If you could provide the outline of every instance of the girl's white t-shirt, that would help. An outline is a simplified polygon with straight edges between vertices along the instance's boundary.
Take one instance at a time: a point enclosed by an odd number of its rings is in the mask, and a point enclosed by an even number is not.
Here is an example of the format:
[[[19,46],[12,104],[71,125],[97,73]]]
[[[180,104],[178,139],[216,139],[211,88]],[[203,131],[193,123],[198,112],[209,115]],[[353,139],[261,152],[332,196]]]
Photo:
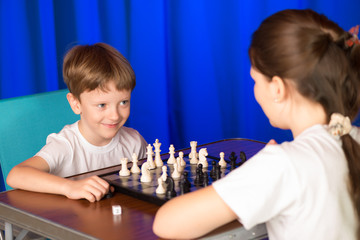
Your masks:
[[[346,158],[342,149],[341,140],[330,135],[327,131],[326,126],[316,125],[305,131],[291,142],[267,146],[240,167],[234,170],[225,177],[213,183],[215,190],[238,217],[239,220],[247,230],[260,223],[266,223],[267,228],[270,239],[328,239],[345,239],[349,240],[356,239],[357,219],[354,207],[348,189],[349,172]],[[354,127],[350,135],[360,142],[360,130]]]

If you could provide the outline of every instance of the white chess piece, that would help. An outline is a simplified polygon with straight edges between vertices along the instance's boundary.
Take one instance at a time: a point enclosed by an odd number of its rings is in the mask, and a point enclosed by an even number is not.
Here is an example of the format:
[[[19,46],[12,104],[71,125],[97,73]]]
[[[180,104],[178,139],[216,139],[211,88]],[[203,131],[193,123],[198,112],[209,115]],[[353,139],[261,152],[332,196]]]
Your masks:
[[[161,177],[164,183],[166,180],[168,175],[167,174],[167,166],[163,165],[165,166],[162,166],[162,173]]]
[[[141,175],[142,173],[140,180],[142,182],[151,182],[151,177],[149,168],[149,164],[148,162],[144,162],[141,167]]]
[[[167,164],[174,164],[176,160],[175,157],[175,149],[172,143],[169,148],[169,152],[170,156],[167,162]]]
[[[149,169],[154,169],[156,168],[155,164],[153,160],[153,154],[154,152],[152,150],[152,145],[150,144],[148,144],[147,149],[147,161],[149,165]]]
[[[182,167],[186,166],[186,163],[183,157],[184,157],[184,154],[181,150],[179,153],[180,162],[180,166]]]
[[[156,193],[159,194],[165,194],[166,190],[164,186],[164,182],[160,176],[158,179],[158,187],[156,189]]]
[[[220,152],[220,159],[219,164],[221,167],[222,168],[226,168],[227,164],[224,158],[224,152]]]
[[[138,163],[138,159],[136,153],[133,153],[132,158],[132,168],[131,166],[130,172],[135,174],[140,173],[140,169],[137,163]]]
[[[155,150],[155,165],[156,167],[160,167],[163,166],[163,162],[160,155],[161,150],[160,149],[161,144],[157,138],[154,144],[153,143]]]
[[[181,161],[180,157],[178,157],[176,158],[177,168],[177,169],[180,174],[183,170],[183,167],[181,165]]]
[[[208,167],[208,163],[206,157],[207,156],[208,156],[207,148],[201,148],[199,151],[199,160],[198,164],[202,164],[203,168],[204,168]]]
[[[198,155],[196,151],[197,143],[197,141],[191,141],[190,143],[191,147],[191,151],[189,155],[190,160],[190,164],[198,164]]]
[[[127,167],[128,159],[126,158],[121,158],[121,169],[119,173],[120,176],[129,176],[130,174],[130,172],[128,168]]]
[[[175,161],[174,166],[174,170],[171,175],[172,178],[174,179],[178,179],[182,176],[181,175],[178,169],[178,165]]]

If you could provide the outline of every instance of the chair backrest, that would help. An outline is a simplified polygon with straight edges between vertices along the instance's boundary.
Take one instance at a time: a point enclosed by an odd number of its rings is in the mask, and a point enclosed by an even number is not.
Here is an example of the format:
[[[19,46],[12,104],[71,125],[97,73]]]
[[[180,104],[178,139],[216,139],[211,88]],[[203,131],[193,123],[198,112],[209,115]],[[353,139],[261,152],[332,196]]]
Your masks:
[[[79,116],[73,113],[66,98],[68,91],[64,89],[51,92],[0,100],[0,161],[2,173],[6,190],[12,189],[6,183],[6,178],[12,167],[25,160],[33,156],[45,145],[47,136],[51,133],[58,132],[67,124],[71,124],[78,120]]]

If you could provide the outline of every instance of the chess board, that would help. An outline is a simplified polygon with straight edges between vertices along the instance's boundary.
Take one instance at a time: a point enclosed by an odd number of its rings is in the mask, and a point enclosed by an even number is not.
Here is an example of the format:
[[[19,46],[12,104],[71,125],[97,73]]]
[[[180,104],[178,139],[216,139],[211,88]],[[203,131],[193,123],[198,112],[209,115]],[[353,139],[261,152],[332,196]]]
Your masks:
[[[250,158],[266,145],[262,142],[244,139],[229,139],[197,146],[197,152],[202,148],[206,148],[208,153],[207,159],[209,167],[203,168],[203,172],[208,175],[208,181],[207,185],[211,185],[219,177],[213,177],[212,171],[213,167],[213,161],[218,162],[220,159],[219,154],[224,151],[225,154],[225,161],[228,163],[226,168],[222,168],[221,171],[220,178],[224,177],[227,174],[235,167],[231,165],[230,157],[232,153],[236,158],[236,167],[240,167],[243,162],[240,157],[245,155],[247,160]],[[140,182],[141,173],[137,174],[130,173],[132,174],[127,177],[120,176],[118,171],[105,174],[100,176],[111,184],[117,192],[127,194],[136,198],[159,205],[163,204],[170,199],[164,194],[158,194],[155,192],[158,185],[158,179],[162,174],[162,168],[159,167],[150,171],[152,182]],[[197,166],[189,163],[190,161],[188,156],[190,152],[190,148],[176,151],[175,158],[181,150],[184,153],[185,166],[181,168],[181,173],[186,172],[188,173],[187,178],[191,184],[190,193],[204,187],[203,183],[198,184],[194,184]],[[173,165],[167,163],[167,159],[169,158],[169,154],[164,154],[160,156],[167,167],[167,173],[169,177],[174,170]],[[176,193],[175,197],[181,195],[180,184],[184,177],[183,174],[180,179],[174,179],[174,189]],[[139,166],[146,160],[139,161]],[[128,168],[130,169],[132,163],[128,163]]]

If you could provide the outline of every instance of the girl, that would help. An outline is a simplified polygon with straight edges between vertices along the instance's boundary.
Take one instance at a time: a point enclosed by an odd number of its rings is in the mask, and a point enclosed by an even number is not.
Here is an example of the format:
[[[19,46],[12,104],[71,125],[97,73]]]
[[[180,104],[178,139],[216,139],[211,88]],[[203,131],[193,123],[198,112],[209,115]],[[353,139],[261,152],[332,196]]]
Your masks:
[[[162,206],[156,214],[153,229],[156,234],[165,238],[195,238],[238,218],[246,230],[265,221],[270,239],[360,239],[358,230],[360,209],[360,130],[351,126],[350,120],[354,119],[358,112],[360,104],[359,96],[360,78],[360,45],[356,35],[344,31],[336,24],[325,17],[311,10],[285,10],[272,15],[263,22],[253,36],[249,52],[252,65],[250,74],[254,80],[254,95],[273,127],[292,130],[294,141],[280,144],[269,144],[249,161],[212,185],[205,188],[173,199]]]

